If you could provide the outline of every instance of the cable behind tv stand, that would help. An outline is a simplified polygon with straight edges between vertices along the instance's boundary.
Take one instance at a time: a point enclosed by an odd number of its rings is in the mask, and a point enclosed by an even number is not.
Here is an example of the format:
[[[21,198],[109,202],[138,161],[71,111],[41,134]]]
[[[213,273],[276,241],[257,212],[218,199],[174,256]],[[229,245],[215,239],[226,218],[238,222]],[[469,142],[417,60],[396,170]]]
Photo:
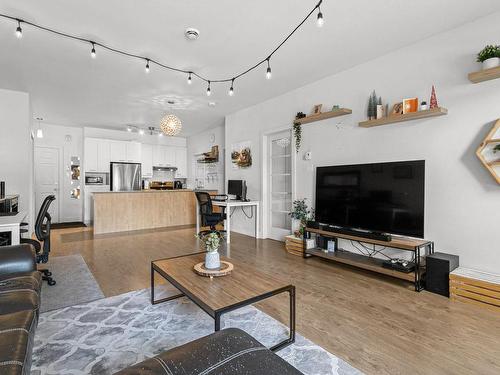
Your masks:
[[[434,244],[432,241],[400,237],[391,237],[390,240],[384,240],[349,234],[342,230],[336,231],[331,228],[327,230],[306,227],[304,231],[304,258],[314,256],[333,261],[376,272],[414,283],[415,291],[420,291],[423,289],[422,282],[422,278],[425,273],[425,256],[434,253]],[[361,242],[366,244],[377,245],[407,251],[413,252],[415,260],[415,270],[408,273],[395,270],[383,267],[383,260],[378,258],[362,255],[339,249],[338,244],[339,239]],[[320,248],[307,249],[306,240],[311,235],[319,235],[324,237],[334,239],[336,252],[325,252]]]

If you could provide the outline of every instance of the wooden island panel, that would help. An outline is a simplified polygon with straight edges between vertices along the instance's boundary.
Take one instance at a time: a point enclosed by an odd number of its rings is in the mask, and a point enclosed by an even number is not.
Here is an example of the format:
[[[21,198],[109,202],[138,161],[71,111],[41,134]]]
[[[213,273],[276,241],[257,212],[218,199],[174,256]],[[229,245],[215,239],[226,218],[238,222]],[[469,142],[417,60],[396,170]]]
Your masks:
[[[112,192],[94,193],[94,234],[99,234],[158,228],[185,225],[194,225],[196,221],[195,210],[196,210],[195,193],[189,190],[177,191],[159,191],[129,192]]]

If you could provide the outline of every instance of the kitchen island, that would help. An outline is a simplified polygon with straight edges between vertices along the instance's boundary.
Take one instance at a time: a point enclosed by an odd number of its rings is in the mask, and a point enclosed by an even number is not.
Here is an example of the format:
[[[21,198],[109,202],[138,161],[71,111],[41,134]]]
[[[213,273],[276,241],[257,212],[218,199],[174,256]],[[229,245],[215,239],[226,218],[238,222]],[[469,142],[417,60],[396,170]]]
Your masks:
[[[100,234],[177,226],[182,225],[196,225],[196,197],[192,189],[180,189],[178,190],[148,190],[124,192],[93,192],[94,215],[93,220],[94,234]]]

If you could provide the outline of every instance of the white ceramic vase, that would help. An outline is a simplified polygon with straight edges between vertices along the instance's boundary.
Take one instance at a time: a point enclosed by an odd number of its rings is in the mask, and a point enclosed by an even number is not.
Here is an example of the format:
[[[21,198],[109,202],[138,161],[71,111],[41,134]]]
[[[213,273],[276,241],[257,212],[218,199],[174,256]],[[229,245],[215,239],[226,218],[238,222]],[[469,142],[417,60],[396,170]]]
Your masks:
[[[210,269],[216,269],[220,268],[220,256],[217,250],[213,251],[207,251],[205,258],[205,268]]]
[[[493,57],[483,61],[483,70],[493,68],[500,66],[500,58],[498,57]]]

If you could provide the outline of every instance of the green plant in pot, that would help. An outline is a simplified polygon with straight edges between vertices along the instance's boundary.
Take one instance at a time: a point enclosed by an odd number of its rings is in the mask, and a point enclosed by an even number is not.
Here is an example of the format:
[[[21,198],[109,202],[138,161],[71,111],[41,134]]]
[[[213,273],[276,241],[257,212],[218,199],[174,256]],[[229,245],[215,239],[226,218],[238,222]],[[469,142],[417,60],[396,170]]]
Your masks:
[[[483,63],[483,69],[487,69],[494,68],[500,66],[500,45],[487,45],[478,53],[477,57],[477,61]]]
[[[221,241],[223,238],[223,234],[218,231],[213,231],[196,237],[200,238],[202,241],[202,247],[206,250],[205,261],[205,268],[210,269],[216,269],[220,268],[220,256],[218,251],[220,246]]]
[[[306,202],[306,198],[302,199],[293,201],[292,206],[292,210],[289,214],[291,218],[299,221],[300,222],[299,226],[299,230],[294,233],[298,237],[303,237],[304,229],[307,225],[307,221],[311,221],[314,220],[314,210],[311,208],[309,208]]]
[[[500,144],[497,144],[493,149],[493,153],[495,153],[500,152]]]

